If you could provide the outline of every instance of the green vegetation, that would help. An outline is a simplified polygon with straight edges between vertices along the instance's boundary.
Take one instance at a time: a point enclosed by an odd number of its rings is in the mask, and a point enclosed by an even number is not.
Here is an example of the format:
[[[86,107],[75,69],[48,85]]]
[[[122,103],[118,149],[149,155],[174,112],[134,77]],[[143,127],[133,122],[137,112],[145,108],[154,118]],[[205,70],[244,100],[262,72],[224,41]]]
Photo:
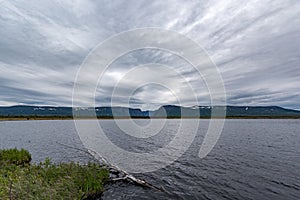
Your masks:
[[[64,117],[52,116],[54,117],[41,117],[43,116],[37,117],[24,117],[20,116],[16,117],[4,117],[0,116],[0,121],[18,121],[37,120],[71,120],[75,119],[72,116]],[[229,119],[300,119],[300,116],[227,116],[224,118]],[[112,119],[128,119],[132,118],[139,119],[149,119],[149,117],[118,117],[104,116],[100,116],[96,118],[99,120]],[[190,117],[172,116],[168,116],[167,119],[182,119],[180,118],[187,119],[211,119],[211,117],[210,116]],[[90,119],[96,119],[93,117],[81,117],[76,119],[83,119],[81,120]],[[157,119],[164,119],[167,117],[152,117],[150,118]],[[212,117],[217,119],[222,117]]]
[[[29,164],[31,160],[31,156],[29,152],[28,151],[23,149],[19,150],[15,149],[0,150],[0,165],[12,165],[10,164],[18,165],[22,165]]]
[[[35,120],[71,120],[74,118],[71,116],[0,116],[0,121],[18,121]]]
[[[0,150],[0,199],[82,199],[98,197],[101,195],[104,190],[103,186],[109,177],[109,171],[98,164],[94,163],[90,163],[86,165],[81,165],[77,163],[68,163],[54,164],[48,159],[41,163],[37,164],[30,164],[31,156],[29,152],[23,149],[19,150],[15,149],[10,149],[8,150]]]

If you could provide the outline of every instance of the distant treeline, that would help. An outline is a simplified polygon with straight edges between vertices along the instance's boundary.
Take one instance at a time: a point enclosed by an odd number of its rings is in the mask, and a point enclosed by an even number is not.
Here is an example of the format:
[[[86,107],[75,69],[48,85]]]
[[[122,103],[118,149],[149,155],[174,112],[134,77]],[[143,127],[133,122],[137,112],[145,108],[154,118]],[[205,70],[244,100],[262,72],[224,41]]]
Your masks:
[[[27,120],[63,120],[84,119],[95,119],[95,117],[91,117],[85,116],[86,117],[81,117],[65,116],[0,116],[0,121],[18,120],[22,121]],[[192,117],[182,117],[178,116],[158,117],[140,117],[132,116],[134,117],[123,116],[125,117],[119,116],[115,117],[109,116],[98,116],[97,119],[151,119],[201,119],[210,119],[212,118],[208,116]],[[226,116],[225,119],[300,119],[300,116]],[[225,117],[223,117],[213,117],[213,119],[221,119]]]

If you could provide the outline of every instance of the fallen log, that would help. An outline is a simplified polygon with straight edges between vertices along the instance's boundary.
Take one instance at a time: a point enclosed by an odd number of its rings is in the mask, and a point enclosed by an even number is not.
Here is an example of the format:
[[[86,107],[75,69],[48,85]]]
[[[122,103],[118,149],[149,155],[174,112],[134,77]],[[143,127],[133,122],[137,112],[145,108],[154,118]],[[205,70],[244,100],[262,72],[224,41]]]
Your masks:
[[[124,177],[116,178],[112,179],[111,181],[115,182],[116,181],[130,181],[138,185],[149,188],[157,190],[162,192],[166,192],[166,190],[162,187],[158,187],[142,179],[139,179],[135,177],[127,172],[121,169],[117,166],[112,164],[109,162],[103,157],[98,153],[94,151],[88,149],[88,153],[89,153],[99,161],[101,161],[107,166],[111,169],[115,170],[124,175],[122,176]]]
[[[142,179],[139,179],[130,174],[124,170],[120,169],[118,166],[114,165],[107,160],[98,153],[92,150],[88,149],[86,150],[78,148],[68,145],[57,142],[57,143],[66,147],[75,149],[86,153],[93,156],[94,158],[104,166],[108,168],[111,173],[117,172],[118,174],[122,174],[122,177],[113,178],[110,180],[111,182],[122,181],[126,181],[131,182],[137,185],[160,191],[162,192],[166,192],[166,190],[161,186],[162,187],[158,187]]]

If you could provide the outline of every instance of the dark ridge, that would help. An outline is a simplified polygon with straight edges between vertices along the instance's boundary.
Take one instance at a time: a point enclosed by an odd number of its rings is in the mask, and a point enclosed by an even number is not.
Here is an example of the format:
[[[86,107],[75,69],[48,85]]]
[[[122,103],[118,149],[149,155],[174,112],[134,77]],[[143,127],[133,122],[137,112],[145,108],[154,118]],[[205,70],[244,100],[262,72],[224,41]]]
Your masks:
[[[86,117],[92,117],[96,115],[99,118],[150,118],[148,117],[157,118],[200,118],[211,118],[212,106],[202,106],[184,107],[173,105],[165,105],[154,111],[143,111],[137,108],[115,107],[96,107],[95,109],[88,107],[77,107],[73,109],[72,107],[37,106],[33,106],[19,105],[21,106],[0,107],[0,117],[4,118],[19,117],[33,117],[40,118],[46,117],[61,118]],[[277,106],[213,106],[215,111],[222,111],[221,114],[226,108],[226,116],[229,118],[286,118],[288,117],[295,118],[300,118],[300,111],[284,108]],[[221,115],[215,115],[215,117],[221,117]]]

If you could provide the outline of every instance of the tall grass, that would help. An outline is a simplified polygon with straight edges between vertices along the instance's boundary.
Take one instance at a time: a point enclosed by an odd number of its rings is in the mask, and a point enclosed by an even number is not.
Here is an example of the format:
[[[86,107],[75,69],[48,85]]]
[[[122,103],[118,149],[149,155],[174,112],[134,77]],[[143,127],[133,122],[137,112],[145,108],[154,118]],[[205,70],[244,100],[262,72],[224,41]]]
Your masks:
[[[31,156],[27,150],[8,149],[10,150],[0,150],[0,199],[70,199],[83,199],[97,197],[104,191],[104,183],[109,179],[109,171],[96,163],[90,163],[87,165],[81,165],[77,163],[68,163],[54,164],[48,159],[41,163],[37,164],[30,164]]]
[[[31,155],[28,151],[23,149],[19,150],[18,150],[16,148],[12,149],[0,150],[0,164],[4,165],[5,164],[9,164],[22,165],[29,164],[31,160]]]

